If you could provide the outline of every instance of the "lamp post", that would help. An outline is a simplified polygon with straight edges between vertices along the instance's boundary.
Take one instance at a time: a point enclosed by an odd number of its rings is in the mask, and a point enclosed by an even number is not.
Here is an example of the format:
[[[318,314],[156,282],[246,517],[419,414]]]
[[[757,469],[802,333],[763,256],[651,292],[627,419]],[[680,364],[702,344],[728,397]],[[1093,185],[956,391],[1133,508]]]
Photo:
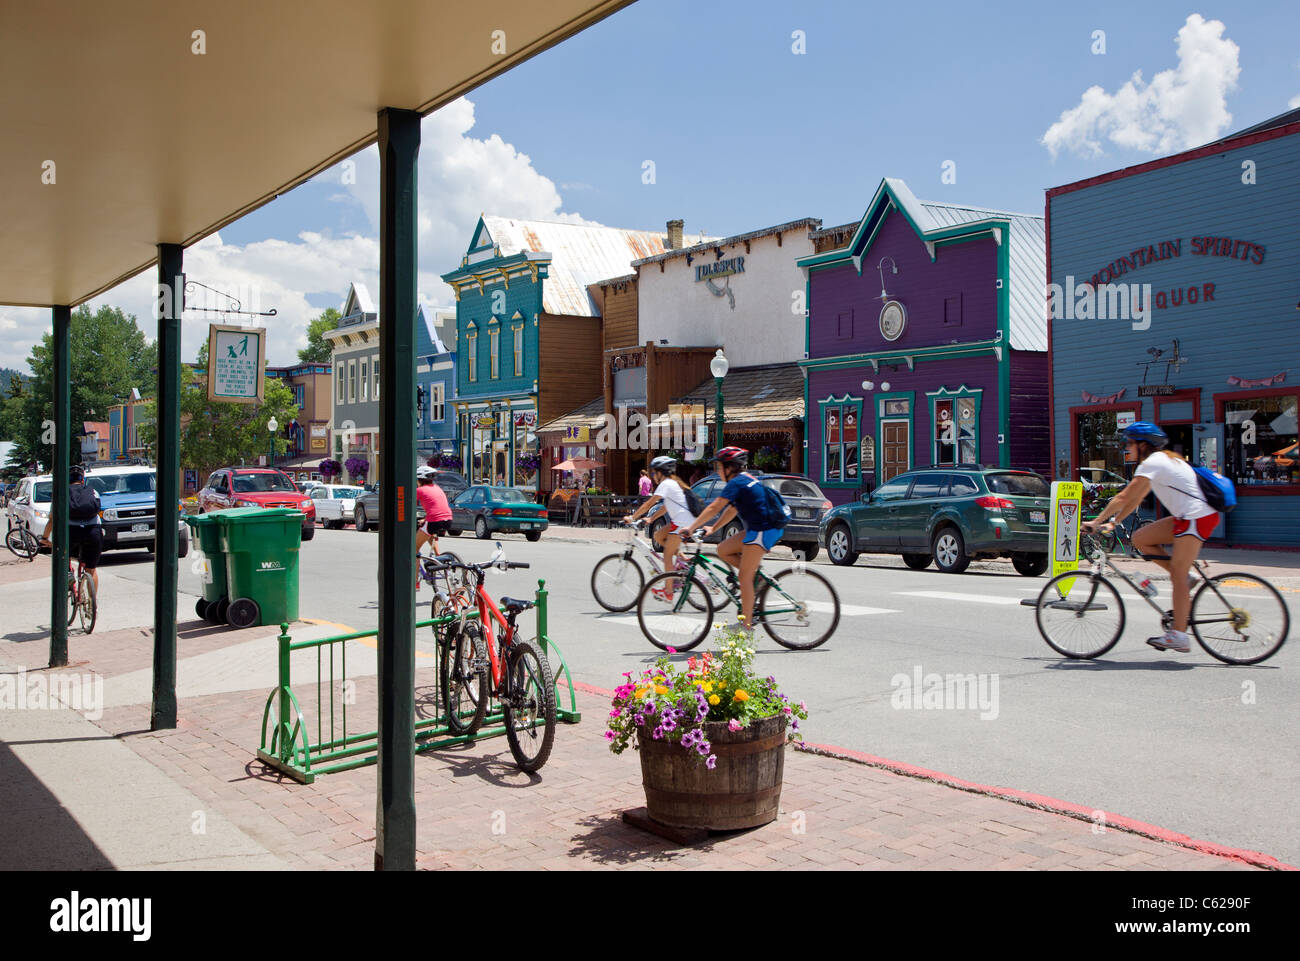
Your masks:
[[[272,416],[267,423],[267,428],[270,433],[270,467],[274,469],[274,455],[275,435],[278,430],[279,424],[276,418]]]
[[[710,363],[710,369],[715,379],[716,387],[716,440],[715,453],[723,447],[724,410],[723,403],[722,384],[729,368],[729,362],[719,347]]]

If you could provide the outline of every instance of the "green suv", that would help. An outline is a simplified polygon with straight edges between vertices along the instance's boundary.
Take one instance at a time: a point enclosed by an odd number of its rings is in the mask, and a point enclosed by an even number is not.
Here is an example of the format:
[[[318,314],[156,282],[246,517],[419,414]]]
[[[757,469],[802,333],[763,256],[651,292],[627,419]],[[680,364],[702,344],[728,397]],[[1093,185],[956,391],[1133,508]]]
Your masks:
[[[819,525],[821,539],[833,564],[853,565],[861,552],[901,554],[909,569],[924,570],[932,561],[944,573],[962,573],[972,559],[1010,556],[1017,571],[1024,576],[1038,576],[1047,569],[1050,498],[1049,482],[1034,472],[963,466],[915,470],[892,478],[858,502],[842,505],[826,513]]]

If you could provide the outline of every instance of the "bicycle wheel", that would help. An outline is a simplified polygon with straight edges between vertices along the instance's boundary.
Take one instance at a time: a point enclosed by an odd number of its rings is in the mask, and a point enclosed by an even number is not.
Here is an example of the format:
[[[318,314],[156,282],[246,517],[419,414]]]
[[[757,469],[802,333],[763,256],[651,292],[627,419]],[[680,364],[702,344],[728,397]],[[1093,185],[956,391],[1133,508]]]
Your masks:
[[[93,632],[97,617],[97,600],[94,582],[90,574],[83,571],[79,579],[79,587],[80,601],[78,608],[81,624],[84,633],[88,634]]]
[[[20,558],[32,561],[38,552],[38,545],[34,537],[24,528],[20,526],[10,528],[6,536],[6,545],[10,551]]]
[[[79,609],[79,600],[75,581],[75,577],[70,571],[68,580],[67,593],[68,627],[71,627],[76,621]]]
[[[457,736],[473,735],[481,726],[486,714],[489,684],[486,651],[481,628],[477,623],[467,623],[461,632],[449,632],[439,651],[441,657],[440,684],[443,695],[448,731]]]
[[[636,560],[621,553],[608,555],[599,560],[593,569],[590,584],[592,593],[597,602],[608,611],[619,613],[627,611],[634,607],[645,582],[645,575]]]
[[[834,588],[822,574],[806,568],[782,570],[773,577],[764,579],[755,601],[755,616],[768,634],[782,646],[797,650],[810,650],[824,643],[837,627],[841,614],[839,598]]]
[[[552,749],[556,725],[555,683],[549,662],[527,641],[516,641],[511,644],[507,662],[509,691],[502,703],[508,742],[517,765],[522,771],[533,773],[544,765]]]
[[[1106,653],[1117,643],[1125,626],[1126,612],[1118,591],[1108,580],[1074,572],[1065,572],[1049,580],[1040,593],[1036,605],[1036,622],[1043,639],[1058,653],[1073,659],[1091,659]],[[1062,593],[1061,582],[1070,579],[1074,582],[1066,595]]]
[[[1282,596],[1270,583],[1256,576],[1244,573],[1225,573],[1202,584],[1192,601],[1190,625],[1198,643],[1213,657],[1230,664],[1253,664],[1265,660],[1278,650],[1286,640],[1289,630],[1289,613]]]
[[[644,634],[650,642],[660,649],[674,648],[678,651],[689,651],[698,645],[708,633],[713,623],[713,604],[708,592],[696,581],[678,572],[664,572],[650,579],[640,594],[637,607],[638,621]]]

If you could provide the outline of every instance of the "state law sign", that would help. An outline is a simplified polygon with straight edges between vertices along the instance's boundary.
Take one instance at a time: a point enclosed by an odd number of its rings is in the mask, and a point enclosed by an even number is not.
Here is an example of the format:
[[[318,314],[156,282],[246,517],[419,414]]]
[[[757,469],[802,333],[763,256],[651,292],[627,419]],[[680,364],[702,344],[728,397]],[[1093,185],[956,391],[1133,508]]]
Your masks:
[[[207,396],[209,400],[242,403],[262,403],[264,395],[264,377],[266,342],[266,329],[235,326],[210,325],[208,359],[209,363]]]

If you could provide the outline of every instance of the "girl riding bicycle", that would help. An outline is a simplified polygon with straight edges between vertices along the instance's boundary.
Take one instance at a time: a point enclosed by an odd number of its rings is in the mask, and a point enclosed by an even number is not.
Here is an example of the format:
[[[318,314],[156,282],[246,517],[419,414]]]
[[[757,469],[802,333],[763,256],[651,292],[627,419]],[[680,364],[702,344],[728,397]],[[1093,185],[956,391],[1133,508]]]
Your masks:
[[[663,549],[665,571],[674,570],[675,559],[682,542],[679,530],[686,528],[695,522],[696,518],[688,508],[685,487],[676,475],[677,463],[673,457],[660,456],[651,461],[650,469],[656,486],[649,499],[623,520],[624,524],[630,524],[650,512],[655,511],[649,519],[651,523],[667,513],[668,523],[654,533],[654,539]],[[671,580],[668,580],[661,599],[671,600]],[[655,510],[662,503],[662,508]]]
[[[1133,544],[1144,558],[1150,560],[1171,574],[1174,623],[1162,636],[1149,638],[1146,642],[1158,650],[1189,653],[1190,645],[1187,631],[1190,608],[1191,566],[1198,556],[1204,541],[1212,534],[1220,519],[1219,514],[1203,499],[1195,472],[1183,457],[1165,449],[1169,439],[1162,429],[1150,422],[1137,422],[1124,429],[1126,463],[1138,463],[1133,480],[1112,499],[1094,519],[1081,525],[1085,532],[1093,532],[1111,519],[1122,520],[1137,508],[1148,493],[1154,493],[1171,516],[1143,526],[1132,535]],[[1163,553],[1166,545],[1173,545],[1172,554]]]

